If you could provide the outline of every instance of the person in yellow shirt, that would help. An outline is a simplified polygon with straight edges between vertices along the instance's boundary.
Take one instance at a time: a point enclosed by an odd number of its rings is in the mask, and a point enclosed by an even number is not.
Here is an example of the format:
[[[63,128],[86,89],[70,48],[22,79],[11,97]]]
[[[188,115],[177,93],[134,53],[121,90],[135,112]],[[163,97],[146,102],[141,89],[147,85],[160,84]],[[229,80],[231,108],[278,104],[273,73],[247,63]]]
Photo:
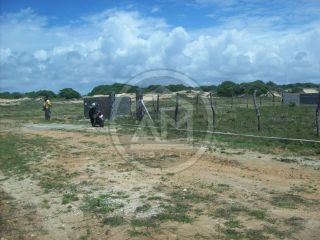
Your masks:
[[[43,109],[45,112],[45,120],[50,120],[51,116],[51,112],[52,104],[50,100],[49,100],[47,96],[44,98],[44,102]]]

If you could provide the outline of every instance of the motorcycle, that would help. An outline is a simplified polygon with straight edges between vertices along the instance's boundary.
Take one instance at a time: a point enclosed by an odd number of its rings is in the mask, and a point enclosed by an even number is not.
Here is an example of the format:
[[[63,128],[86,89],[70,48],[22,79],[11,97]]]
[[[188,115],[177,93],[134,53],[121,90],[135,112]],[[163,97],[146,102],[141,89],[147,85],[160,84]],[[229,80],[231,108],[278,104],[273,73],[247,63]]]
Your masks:
[[[95,127],[97,125],[100,127],[104,127],[104,117],[101,111],[98,111],[98,113],[96,115],[94,123]]]
[[[91,123],[93,127],[99,126],[100,127],[104,127],[104,117],[101,111],[99,110],[97,110],[97,106],[96,104],[92,104],[92,105],[89,111],[89,115]]]

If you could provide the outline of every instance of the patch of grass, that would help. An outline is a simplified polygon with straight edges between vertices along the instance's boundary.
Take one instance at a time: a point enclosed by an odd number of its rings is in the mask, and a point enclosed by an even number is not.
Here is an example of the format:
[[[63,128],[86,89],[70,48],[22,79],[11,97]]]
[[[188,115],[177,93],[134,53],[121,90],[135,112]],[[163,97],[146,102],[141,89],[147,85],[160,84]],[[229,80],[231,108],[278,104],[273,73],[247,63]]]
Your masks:
[[[114,194],[116,195],[111,195],[109,196],[113,198],[120,199],[118,198],[124,199],[129,197],[129,195],[123,191],[119,191]]]
[[[246,211],[248,209],[240,205],[227,205],[227,206],[216,209],[216,210],[213,215],[214,216],[220,218],[231,219],[229,218],[233,217],[241,212]]]
[[[195,240],[202,239],[211,239],[211,237],[203,235],[204,234],[196,233],[193,237],[193,239],[197,239]]]
[[[226,222],[225,223],[224,225],[229,228],[240,228],[242,227],[241,223],[237,220],[230,220]]]
[[[248,213],[249,215],[254,217],[259,220],[264,220],[266,217],[266,211],[262,209],[255,209],[251,210],[248,210]]]
[[[234,229],[228,228],[223,230],[222,229],[222,233],[226,236],[224,237],[227,237],[227,239],[238,239],[242,238],[242,234],[241,232]]]
[[[218,147],[224,146],[233,149],[246,149],[263,153],[268,154],[273,153],[271,154],[288,153],[293,153],[301,155],[308,155],[319,156],[320,154],[319,150],[320,144],[318,143],[305,143],[286,141],[287,142],[276,140],[256,139],[238,136],[221,136],[215,135],[212,139],[212,143]]]
[[[176,174],[174,173],[166,173],[167,176],[174,176]]]
[[[278,159],[275,160],[286,163],[295,163],[299,162],[295,159],[285,158],[282,158]]]
[[[141,231],[133,230],[129,230],[128,233],[130,237],[137,237],[141,236],[146,237],[151,237],[151,233],[147,231]]]
[[[273,196],[272,201],[272,205],[283,208],[295,208],[299,205],[304,205],[308,204],[306,200],[300,196],[299,195],[287,194],[280,194],[276,196]]]
[[[162,200],[164,199],[160,196],[151,196],[153,197],[149,197],[146,199],[151,201],[154,200]],[[142,196],[144,196],[143,194]],[[141,196],[140,195],[140,197],[141,197]]]
[[[230,186],[227,184],[218,184],[215,188],[214,186],[214,190],[219,193],[221,193],[230,189]]]
[[[144,205],[137,207],[135,211],[138,212],[143,212],[148,211],[151,207],[151,205],[149,204],[144,204]]]
[[[312,186],[304,185],[300,185],[302,186],[292,186],[290,189],[291,192],[298,192],[313,193],[317,191],[317,188],[316,188]]]
[[[80,236],[80,240],[86,240],[90,239],[91,231],[91,230],[88,226],[86,230],[86,235],[84,235]]]
[[[115,210],[124,207],[123,203],[116,202],[107,194],[103,194],[96,197],[94,196],[90,196],[88,195],[84,197],[83,204],[81,207],[82,210],[88,212],[94,213],[98,215],[102,215],[107,214],[114,211]]]
[[[174,221],[188,223],[190,223],[194,220],[188,215],[189,209],[190,211],[190,206],[186,204],[178,203],[173,205],[161,206],[164,208],[164,212],[161,213],[156,216],[157,219],[161,221]]]
[[[55,171],[47,172],[41,176],[39,178],[39,184],[45,191],[45,193],[50,193],[48,192],[54,191],[69,190],[73,192],[76,191],[76,186],[72,184],[70,184],[70,180],[74,177],[79,175],[79,173],[77,172],[69,172],[63,168],[59,168]]]
[[[31,120],[34,122],[43,122],[48,123],[44,119],[44,113],[42,110],[42,106],[43,102],[35,99],[25,100],[21,101],[19,105],[0,106],[0,118],[4,118],[9,119],[30,121]],[[70,102],[66,101],[62,101],[58,99],[51,99],[53,104],[52,113],[52,117],[49,123],[73,123],[77,124],[79,120],[83,118],[83,105],[81,102],[79,103]]]
[[[266,233],[273,235],[280,239],[283,239],[290,236],[291,234],[290,232],[280,231],[279,229],[274,226],[265,225],[263,229]]]
[[[71,202],[78,201],[79,199],[77,195],[78,194],[72,193],[66,193],[63,195],[62,204],[67,204]]]
[[[292,227],[296,230],[300,230],[304,228],[305,219],[304,219],[300,217],[297,217],[293,216],[295,217],[291,217],[287,219],[286,218],[284,222],[287,226],[288,225]]]
[[[103,223],[107,225],[113,226],[113,227],[122,225],[126,223],[125,219],[121,216],[115,216],[111,217],[107,217],[102,220],[102,224]]]
[[[135,227],[140,227],[155,228],[157,225],[155,219],[151,218],[148,218],[144,219],[134,219],[131,221],[131,225]]]
[[[48,199],[43,199],[42,204],[41,202],[41,207],[47,209],[51,208],[50,207]]]
[[[185,192],[178,191],[176,192],[172,192],[170,195],[174,200],[178,202],[185,201],[195,203],[211,203],[215,202],[217,198],[216,194],[203,194],[199,192],[193,190],[189,190]]]
[[[264,233],[263,230],[260,230],[250,229],[246,231],[245,235],[245,239],[254,240],[259,240],[257,239],[262,240],[267,239],[269,238],[262,233]]]
[[[21,135],[13,134],[0,134],[0,170],[7,174],[18,174],[25,173],[29,171],[29,165],[33,162],[40,161],[42,157],[48,153],[48,152],[53,150],[54,141],[50,138],[38,136],[30,137],[26,137]]]

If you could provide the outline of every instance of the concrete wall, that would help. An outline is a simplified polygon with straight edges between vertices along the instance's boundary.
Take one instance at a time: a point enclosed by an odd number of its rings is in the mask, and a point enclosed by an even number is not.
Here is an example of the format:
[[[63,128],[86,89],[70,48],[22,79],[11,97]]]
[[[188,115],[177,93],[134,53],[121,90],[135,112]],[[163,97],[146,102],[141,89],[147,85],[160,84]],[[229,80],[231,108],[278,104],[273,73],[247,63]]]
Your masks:
[[[83,99],[84,115],[86,118],[90,118],[88,113],[90,108],[90,105],[94,102],[98,104],[98,109],[102,112],[106,119],[110,119],[112,109],[111,105],[110,98],[109,96],[103,96],[99,97],[86,97]],[[131,113],[130,97],[117,97],[115,98],[115,102],[113,105],[113,117],[128,115]]]
[[[305,94],[295,93],[284,93],[283,96],[283,103],[286,104],[292,103],[301,104],[317,104],[318,102],[319,96],[320,94],[318,93]]]
[[[318,101],[320,94],[318,93],[313,93],[309,94],[300,94],[300,104],[317,104],[318,102]]]
[[[285,104],[294,103],[298,105],[299,103],[300,105],[300,94],[298,93],[283,93],[283,104]]]

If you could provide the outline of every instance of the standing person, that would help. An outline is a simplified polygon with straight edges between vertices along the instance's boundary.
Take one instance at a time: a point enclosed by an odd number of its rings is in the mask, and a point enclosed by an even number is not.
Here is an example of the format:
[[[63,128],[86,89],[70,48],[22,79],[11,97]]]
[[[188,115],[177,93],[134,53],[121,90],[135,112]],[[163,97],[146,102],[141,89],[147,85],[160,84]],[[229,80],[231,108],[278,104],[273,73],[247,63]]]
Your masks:
[[[50,100],[49,100],[47,96],[44,99],[43,109],[45,112],[45,120],[50,120],[51,116],[51,110],[52,104]]]

